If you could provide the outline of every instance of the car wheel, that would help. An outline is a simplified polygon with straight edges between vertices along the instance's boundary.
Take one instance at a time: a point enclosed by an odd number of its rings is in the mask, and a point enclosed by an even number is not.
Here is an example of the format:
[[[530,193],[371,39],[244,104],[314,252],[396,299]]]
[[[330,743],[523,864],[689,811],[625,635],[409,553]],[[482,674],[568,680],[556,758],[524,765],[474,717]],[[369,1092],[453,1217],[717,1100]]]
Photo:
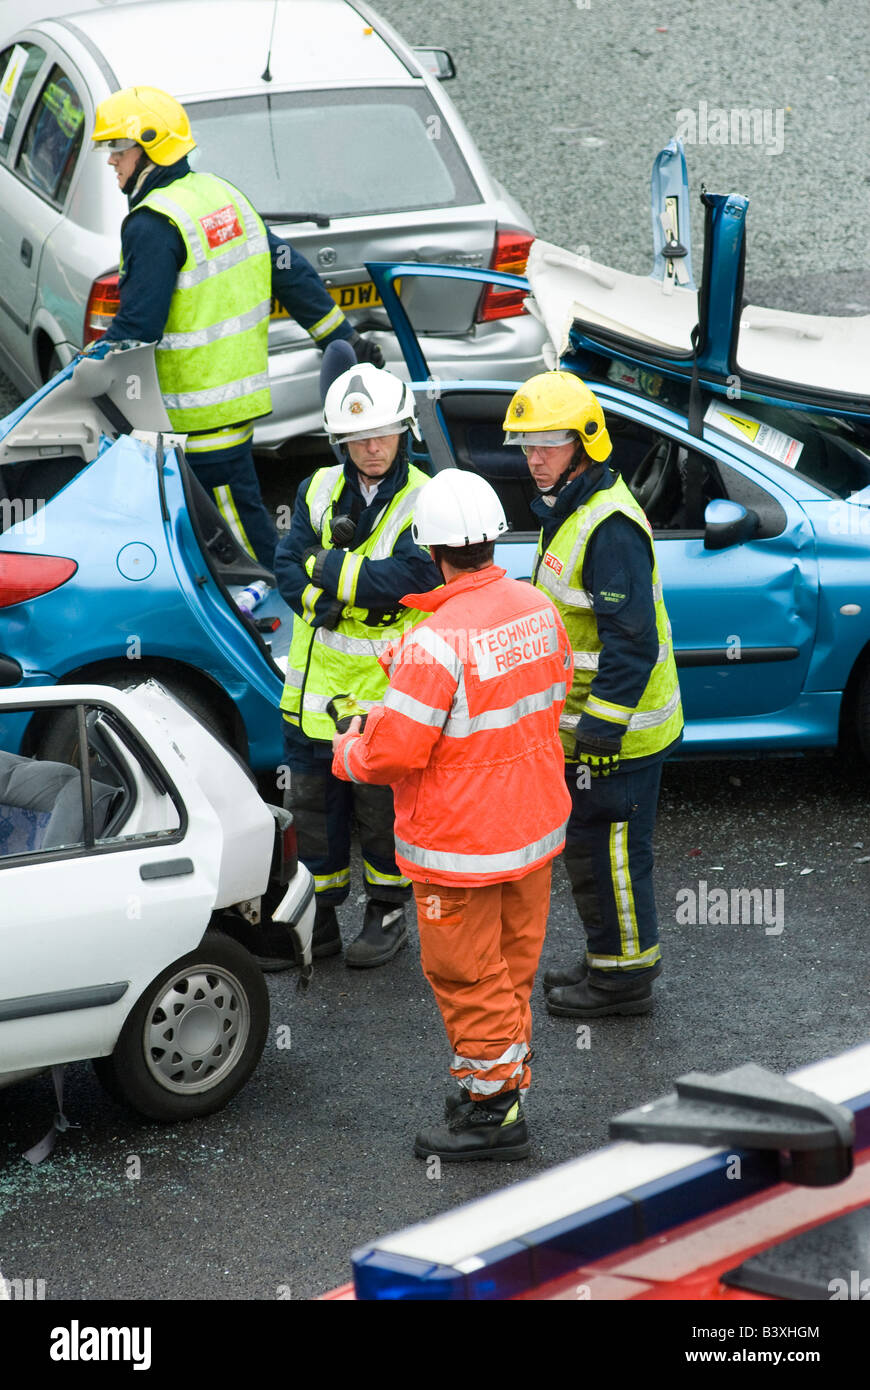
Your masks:
[[[234,742],[222,716],[199,692],[181,678],[132,669],[128,671],[112,670],[93,678],[95,683],[123,689],[134,683],[148,679],[150,675],[186,705],[191,712],[208,730],[233,747]],[[76,715],[73,709],[53,712],[41,726],[34,748],[35,755],[38,759],[77,765],[78,739]]]
[[[152,1120],[176,1121],[209,1115],[223,1108],[251,1076],[262,1053],[269,1025],[269,996],[262,973],[246,949],[219,933],[210,930],[198,948],[163,971],[146,989],[126,1021],[111,1057],[94,1060],[95,1072],[110,1094]]]

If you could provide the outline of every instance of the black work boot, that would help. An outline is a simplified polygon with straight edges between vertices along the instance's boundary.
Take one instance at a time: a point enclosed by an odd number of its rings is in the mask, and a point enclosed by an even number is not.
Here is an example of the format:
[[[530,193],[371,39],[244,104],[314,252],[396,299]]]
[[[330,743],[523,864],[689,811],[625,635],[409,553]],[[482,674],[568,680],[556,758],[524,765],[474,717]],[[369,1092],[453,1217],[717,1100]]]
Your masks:
[[[353,968],[369,968],[382,965],[394,957],[408,939],[408,932],[404,904],[368,899],[362,930],[346,951],[346,964]]]
[[[587,976],[588,968],[587,959],[585,955],[572,966],[561,970],[552,970],[545,973],[542,983],[545,991],[578,984]]]
[[[419,1133],[415,1142],[415,1155],[425,1159],[436,1157],[449,1162],[487,1160],[511,1161],[528,1157],[530,1149],[527,1127],[517,1088],[507,1092],[501,1092],[487,1100],[456,1104],[447,1123]]]
[[[467,1089],[460,1087],[459,1089],[447,1095],[444,1105],[444,1119],[449,1121],[453,1115],[460,1107],[465,1105],[474,1104]]]
[[[316,912],[312,938],[312,954],[314,958],[324,958],[340,953],[342,945],[339,927],[335,907],[331,905],[318,902],[316,906]]]
[[[575,985],[551,989],[546,996],[546,1006],[549,1013],[557,1017],[594,1018],[610,1015],[636,1015],[651,1012],[653,1005],[652,982],[661,972],[661,961],[651,969],[643,972],[642,976],[633,980],[622,976],[617,980],[617,972],[596,972],[587,975]]]

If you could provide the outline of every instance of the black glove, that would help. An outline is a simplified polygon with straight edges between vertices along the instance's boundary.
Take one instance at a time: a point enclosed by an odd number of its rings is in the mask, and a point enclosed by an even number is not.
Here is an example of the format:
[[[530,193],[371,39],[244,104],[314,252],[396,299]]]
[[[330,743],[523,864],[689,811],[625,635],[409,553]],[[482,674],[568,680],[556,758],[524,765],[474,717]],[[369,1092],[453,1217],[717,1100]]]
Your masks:
[[[378,368],[384,368],[385,360],[379,345],[371,339],[364,337],[354,330],[348,340],[354,352],[359,363],[367,362]]]
[[[588,768],[591,778],[606,777],[617,772],[619,767],[621,739],[580,735],[575,746],[575,756],[579,765]]]
[[[330,630],[334,630],[341,619],[344,608],[344,604],[340,601],[335,601],[329,608],[325,617],[315,625]]]
[[[323,588],[322,579],[324,565],[331,552],[321,547],[315,546],[305,551],[302,558],[303,566],[315,586]]]

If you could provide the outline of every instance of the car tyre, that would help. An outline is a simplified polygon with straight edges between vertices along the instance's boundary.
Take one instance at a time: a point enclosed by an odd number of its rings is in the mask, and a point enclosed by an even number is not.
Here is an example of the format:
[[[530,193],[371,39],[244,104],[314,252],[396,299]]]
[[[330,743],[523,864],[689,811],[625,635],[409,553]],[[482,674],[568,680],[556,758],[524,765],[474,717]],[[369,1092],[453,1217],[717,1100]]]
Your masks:
[[[249,952],[223,934],[210,930],[197,949],[170,965],[146,988],[126,1021],[111,1056],[94,1060],[95,1071],[108,1093],[150,1119],[171,1122],[207,1116],[223,1108],[250,1078],[262,1054],[269,1026],[269,998],[263,974]]]

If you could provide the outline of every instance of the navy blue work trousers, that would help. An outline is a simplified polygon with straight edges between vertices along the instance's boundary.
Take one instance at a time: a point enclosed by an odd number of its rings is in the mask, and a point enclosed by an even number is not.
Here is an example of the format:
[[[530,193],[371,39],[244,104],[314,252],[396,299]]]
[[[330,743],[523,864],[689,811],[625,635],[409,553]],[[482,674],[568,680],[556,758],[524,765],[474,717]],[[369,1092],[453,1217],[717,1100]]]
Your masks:
[[[628,978],[636,980],[654,970],[661,958],[657,915],[653,889],[653,835],[664,758],[656,759],[633,770],[629,760],[607,778],[589,778],[587,769],[576,764],[566,765],[566,779],[573,807],[567,828],[564,861],[577,908],[586,933],[587,962],[597,981],[623,989]]]

